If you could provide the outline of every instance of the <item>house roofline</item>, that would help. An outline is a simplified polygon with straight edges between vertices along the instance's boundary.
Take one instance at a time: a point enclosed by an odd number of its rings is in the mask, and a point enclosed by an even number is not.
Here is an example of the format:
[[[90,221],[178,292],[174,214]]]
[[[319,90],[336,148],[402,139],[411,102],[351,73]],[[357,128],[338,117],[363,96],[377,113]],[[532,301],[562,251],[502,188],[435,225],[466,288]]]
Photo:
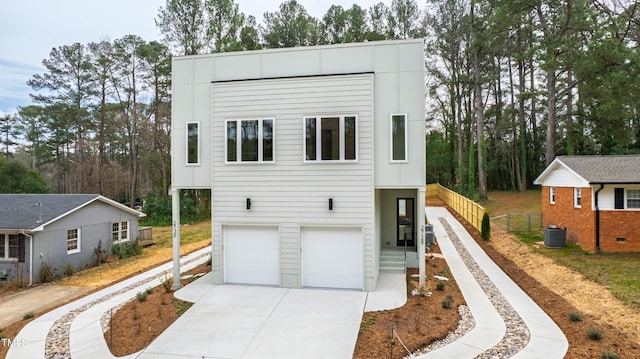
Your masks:
[[[578,173],[569,166],[563,162],[562,162],[560,157],[556,157],[545,169],[533,182],[534,185],[542,185],[542,181],[548,174],[554,170],[559,166],[561,166],[568,170],[571,173],[581,180],[586,183],[591,184],[591,183]]]
[[[97,196],[90,200],[60,215],[45,223],[43,223],[36,227],[31,229],[30,232],[31,233],[43,231],[46,226],[60,219],[65,217],[70,214],[75,212],[82,208],[87,206],[97,201],[100,201],[104,203],[125,211],[135,215],[139,218],[145,217],[146,214],[131,208],[101,195],[97,195]]]
[[[249,81],[270,80],[292,79],[301,78],[314,78],[334,76],[364,75],[371,74],[375,74],[375,71],[364,71],[362,72],[338,73],[317,74],[303,75],[281,76],[266,77],[248,78],[239,79],[217,80],[211,81],[212,84],[224,83],[243,82]]]

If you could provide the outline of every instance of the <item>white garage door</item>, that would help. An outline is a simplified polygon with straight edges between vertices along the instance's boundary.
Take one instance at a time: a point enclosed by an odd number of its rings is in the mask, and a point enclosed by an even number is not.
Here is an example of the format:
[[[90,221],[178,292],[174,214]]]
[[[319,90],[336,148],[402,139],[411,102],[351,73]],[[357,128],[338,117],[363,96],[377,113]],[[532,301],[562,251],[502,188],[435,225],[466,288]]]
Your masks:
[[[279,285],[279,235],[278,228],[273,226],[224,226],[224,274],[226,283],[273,285]]]
[[[303,286],[308,287],[363,289],[363,240],[361,228],[336,228],[306,227],[302,230],[303,270]]]

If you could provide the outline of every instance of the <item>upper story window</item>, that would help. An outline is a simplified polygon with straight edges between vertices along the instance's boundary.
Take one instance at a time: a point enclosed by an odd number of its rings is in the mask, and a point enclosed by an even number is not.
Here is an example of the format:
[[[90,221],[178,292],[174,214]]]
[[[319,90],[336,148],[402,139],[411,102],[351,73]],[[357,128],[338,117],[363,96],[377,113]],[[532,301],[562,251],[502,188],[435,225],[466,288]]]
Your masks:
[[[357,117],[354,115],[342,115],[340,116],[313,116],[304,118],[304,158],[305,162],[316,161],[357,161]]]
[[[555,187],[549,187],[550,200],[550,204],[555,204],[556,202],[556,194]]]
[[[73,228],[75,229],[71,229],[67,230],[67,253],[69,254],[73,253],[77,253],[81,251],[81,232],[79,228]]]
[[[635,189],[633,190],[627,190],[627,208],[639,209],[640,207],[640,190]]]
[[[407,162],[407,118],[406,114],[391,114],[391,162]]]
[[[268,118],[266,119],[252,119],[230,120],[226,120],[225,145],[226,155],[224,160],[228,163],[251,162],[263,162],[274,163],[274,118]]]
[[[574,207],[579,208],[581,207],[582,197],[581,192],[581,188],[574,188]]]
[[[187,164],[194,165],[199,164],[199,122],[188,122],[187,125]]]
[[[129,233],[129,221],[123,221],[117,222],[112,224],[112,242],[117,243],[129,241],[130,238]]]
[[[20,240],[22,235],[16,234],[0,234],[0,260],[7,260],[18,259],[20,255]],[[23,261],[23,259],[20,260]]]

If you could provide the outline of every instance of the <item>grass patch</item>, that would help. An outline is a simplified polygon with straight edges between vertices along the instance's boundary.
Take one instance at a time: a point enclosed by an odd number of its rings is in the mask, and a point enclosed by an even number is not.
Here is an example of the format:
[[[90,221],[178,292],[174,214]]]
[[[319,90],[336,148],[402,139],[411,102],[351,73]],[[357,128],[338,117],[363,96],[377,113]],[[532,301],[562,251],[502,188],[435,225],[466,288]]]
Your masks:
[[[603,335],[601,331],[599,329],[595,328],[589,328],[587,331],[587,335],[589,338],[590,339],[595,341],[599,341],[603,339]]]
[[[193,303],[182,301],[174,297],[170,300],[176,309],[176,313],[178,317],[185,313],[193,304]]]

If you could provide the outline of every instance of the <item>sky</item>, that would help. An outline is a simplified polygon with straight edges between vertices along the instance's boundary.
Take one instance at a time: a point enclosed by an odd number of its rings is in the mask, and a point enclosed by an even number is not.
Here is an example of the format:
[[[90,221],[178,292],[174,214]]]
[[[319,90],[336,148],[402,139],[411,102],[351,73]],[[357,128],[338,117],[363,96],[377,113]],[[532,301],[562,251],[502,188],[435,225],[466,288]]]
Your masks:
[[[85,44],[106,40],[114,40],[129,34],[139,35],[146,41],[161,40],[161,35],[155,25],[158,9],[166,4],[166,0],[7,0],[0,7],[0,75],[0,115],[16,112],[17,106],[25,106],[32,103],[29,94],[34,92],[26,83],[32,76],[46,72],[42,61],[48,58],[52,48],[77,43]],[[332,4],[350,8],[354,2],[366,9],[382,0],[298,0],[310,15],[320,19]],[[260,25],[263,13],[278,11],[280,4],[285,0],[235,0],[241,11],[247,15],[254,15]],[[390,1],[383,0],[389,6]]]

